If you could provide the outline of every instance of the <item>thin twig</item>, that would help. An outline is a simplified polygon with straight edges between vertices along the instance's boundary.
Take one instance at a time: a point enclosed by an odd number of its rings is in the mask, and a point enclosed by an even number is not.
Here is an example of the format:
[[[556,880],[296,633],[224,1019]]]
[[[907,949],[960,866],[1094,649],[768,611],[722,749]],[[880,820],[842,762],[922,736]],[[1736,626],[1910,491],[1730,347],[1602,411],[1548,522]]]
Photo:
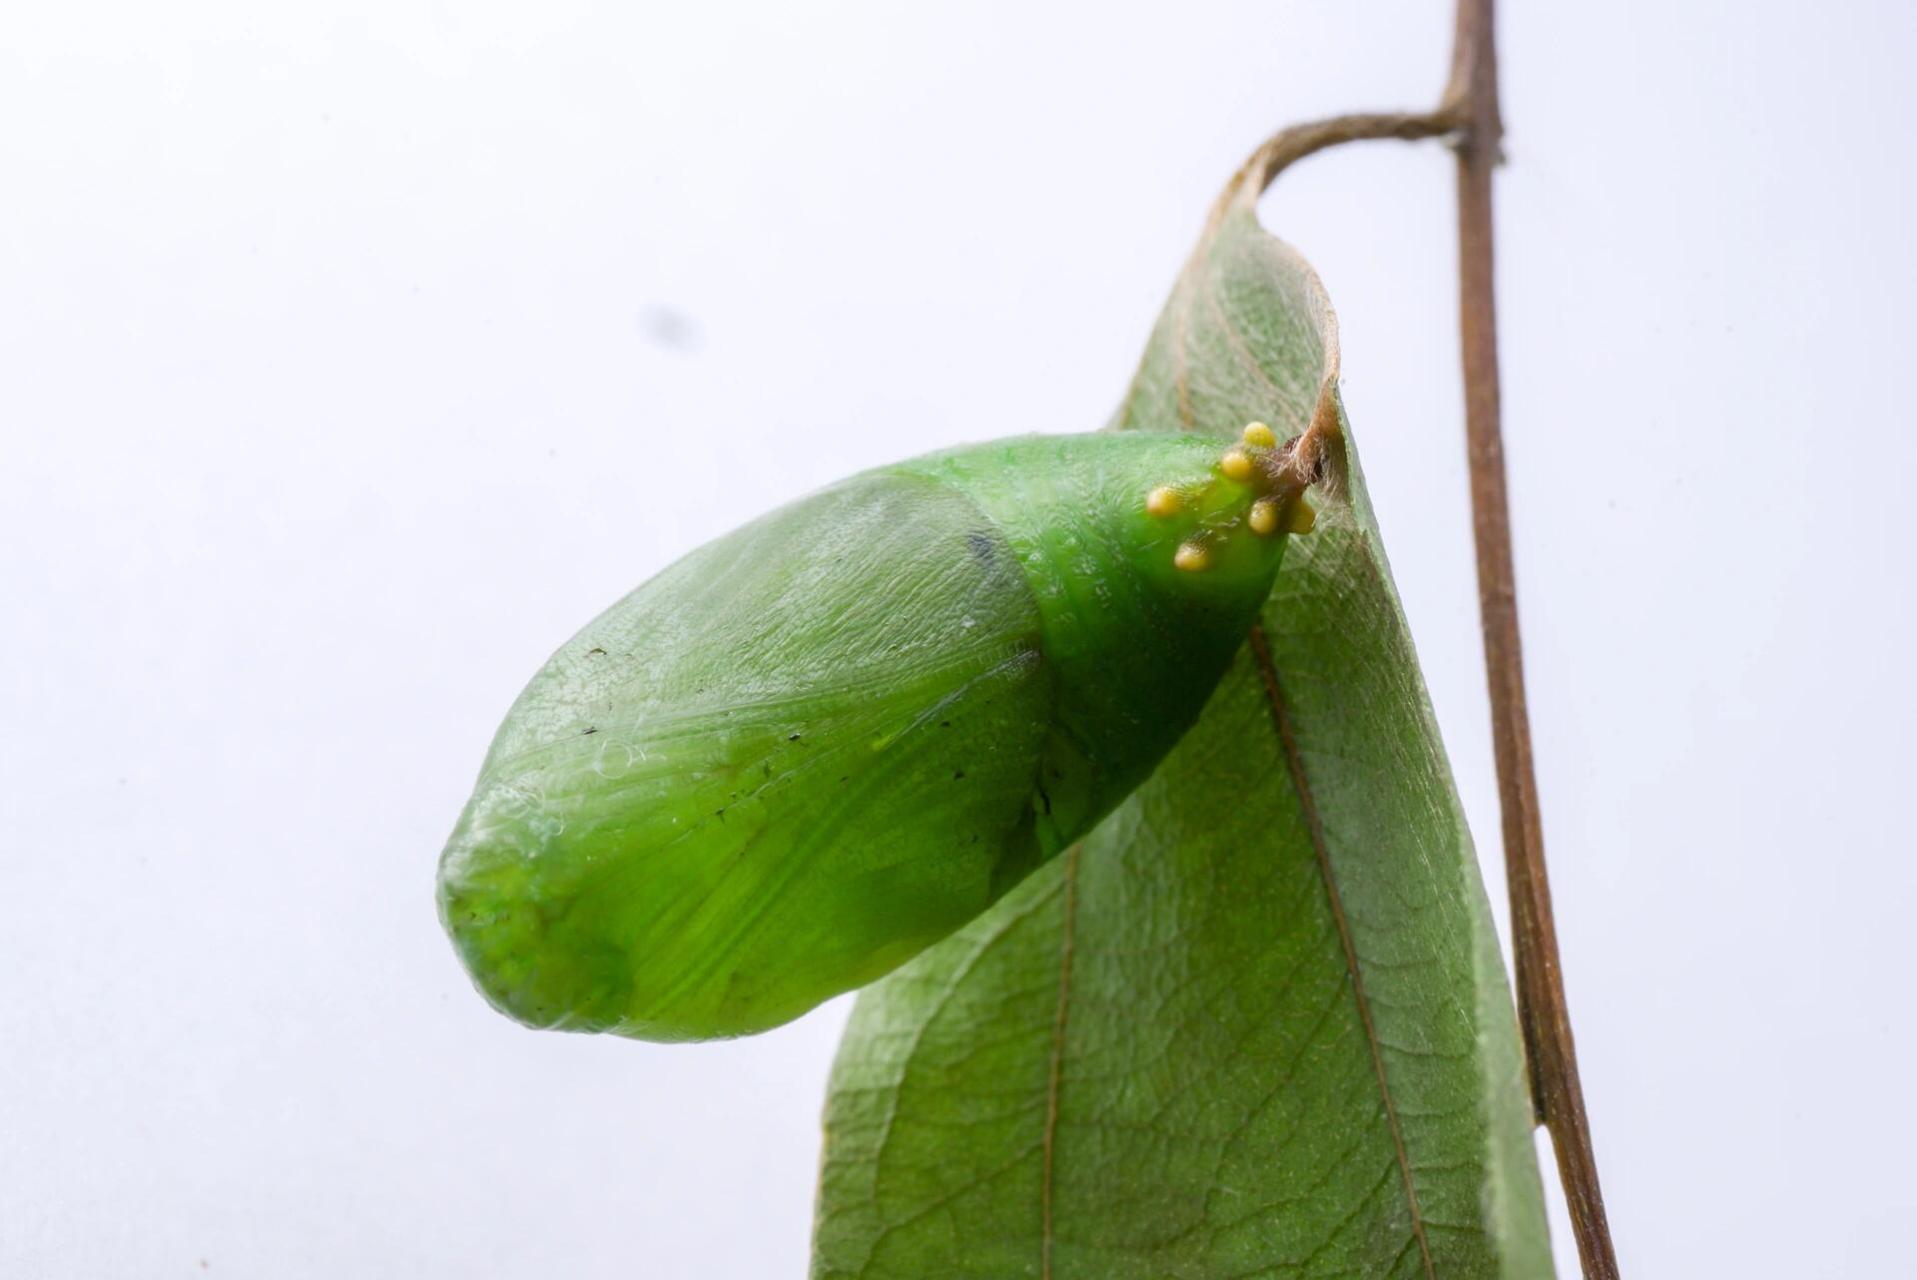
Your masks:
[[[1253,204],[1284,168],[1316,152],[1348,142],[1391,139],[1413,141],[1453,134],[1462,125],[1462,117],[1449,105],[1430,112],[1353,113],[1288,127],[1271,136],[1253,152],[1227,184],[1214,204],[1211,217],[1214,223],[1237,205]]]
[[[1501,158],[1502,127],[1491,0],[1459,0],[1453,65],[1443,109],[1463,122],[1455,144],[1458,168],[1461,348],[1477,570],[1511,910],[1519,1017],[1527,1053],[1535,1114],[1551,1133],[1585,1274],[1596,1280],[1618,1277],[1589,1131],[1564,988],[1547,874],[1522,665],[1501,416],[1493,268],[1493,173]]]

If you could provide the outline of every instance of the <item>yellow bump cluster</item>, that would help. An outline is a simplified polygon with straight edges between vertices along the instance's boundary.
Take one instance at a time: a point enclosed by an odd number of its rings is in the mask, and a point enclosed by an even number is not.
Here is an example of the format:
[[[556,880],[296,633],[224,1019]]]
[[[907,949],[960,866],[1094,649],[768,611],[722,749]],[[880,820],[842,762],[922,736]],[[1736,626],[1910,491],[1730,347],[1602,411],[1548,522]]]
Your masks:
[[[1263,466],[1275,465],[1280,459],[1261,460],[1253,455],[1277,448],[1278,442],[1275,431],[1266,422],[1250,422],[1241,430],[1241,444],[1230,447],[1218,458],[1218,471],[1233,483],[1253,486],[1254,492],[1269,488],[1269,483],[1259,483]],[[1265,492],[1254,498],[1244,523],[1258,537],[1269,537],[1281,532],[1302,533],[1311,529],[1314,514],[1297,491],[1288,491],[1290,495]],[[1176,569],[1199,573],[1211,565],[1214,553],[1211,543],[1238,522],[1231,520],[1221,527],[1197,531],[1180,544],[1173,558]],[[1154,488],[1146,495],[1145,510],[1153,518],[1166,519],[1185,511],[1188,495],[1168,485]],[[1265,473],[1268,481],[1275,479],[1276,473]]]

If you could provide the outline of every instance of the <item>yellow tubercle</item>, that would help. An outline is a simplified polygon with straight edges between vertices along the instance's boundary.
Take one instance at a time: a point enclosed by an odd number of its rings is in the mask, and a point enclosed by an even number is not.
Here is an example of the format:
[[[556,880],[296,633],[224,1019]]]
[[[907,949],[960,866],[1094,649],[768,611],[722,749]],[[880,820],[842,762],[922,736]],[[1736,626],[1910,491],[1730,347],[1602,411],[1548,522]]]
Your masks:
[[[1183,506],[1183,499],[1177,490],[1169,486],[1160,486],[1151,490],[1146,497],[1146,511],[1151,517],[1163,519],[1178,514]]]
[[[1243,483],[1252,477],[1254,470],[1254,464],[1249,454],[1239,448],[1233,448],[1225,453],[1220,459],[1219,466],[1224,475],[1233,481]]]
[[[1245,444],[1261,448],[1270,448],[1276,445],[1276,436],[1271,427],[1262,422],[1252,422],[1243,429],[1242,438]]]
[[[1301,494],[1291,503],[1287,514],[1286,531],[1293,534],[1308,534],[1315,526],[1315,511]]]
[[[1204,544],[1196,541],[1187,541],[1180,545],[1174,557],[1174,565],[1177,569],[1188,572],[1198,572],[1207,568],[1211,561],[1211,552]]]
[[[1252,532],[1260,536],[1269,536],[1277,531],[1279,526],[1280,503],[1268,498],[1262,498],[1252,504],[1248,518],[1248,524]]]

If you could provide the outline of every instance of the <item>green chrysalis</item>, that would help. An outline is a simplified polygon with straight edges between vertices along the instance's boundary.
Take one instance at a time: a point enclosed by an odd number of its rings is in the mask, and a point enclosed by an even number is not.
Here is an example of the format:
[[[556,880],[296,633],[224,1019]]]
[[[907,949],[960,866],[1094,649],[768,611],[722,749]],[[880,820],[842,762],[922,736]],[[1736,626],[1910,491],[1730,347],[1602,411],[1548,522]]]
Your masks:
[[[1195,719],[1270,591],[1285,533],[1309,527],[1302,491],[1315,477],[1317,454],[1254,424],[1231,451],[1190,436],[1127,433],[1024,438],[957,449],[861,474],[779,509],[689,554],[602,614],[555,654],[509,711],[439,865],[440,916],[481,991],[504,1013],[532,1025],[681,1041],[763,1031],[883,974],[971,919],[1038,865],[1081,836],[1144,778]]]

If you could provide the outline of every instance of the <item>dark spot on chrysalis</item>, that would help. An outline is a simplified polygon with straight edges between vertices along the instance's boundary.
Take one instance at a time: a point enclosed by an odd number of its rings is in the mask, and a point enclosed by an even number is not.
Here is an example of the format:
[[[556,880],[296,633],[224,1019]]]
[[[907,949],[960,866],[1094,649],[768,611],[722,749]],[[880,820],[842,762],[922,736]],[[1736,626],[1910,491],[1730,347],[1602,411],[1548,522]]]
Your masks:
[[[966,776],[964,770],[956,770],[953,775],[953,780],[963,780]]]
[[[595,646],[588,651],[588,656],[604,656],[607,651],[601,647]]]
[[[598,732],[597,727],[588,727],[582,731],[582,736],[592,735]]]
[[[973,556],[982,564],[989,565],[993,561],[995,550],[993,540],[984,533],[972,532],[966,535],[967,545]]]
[[[796,742],[801,740],[801,734],[794,732],[788,736],[788,742]]]

